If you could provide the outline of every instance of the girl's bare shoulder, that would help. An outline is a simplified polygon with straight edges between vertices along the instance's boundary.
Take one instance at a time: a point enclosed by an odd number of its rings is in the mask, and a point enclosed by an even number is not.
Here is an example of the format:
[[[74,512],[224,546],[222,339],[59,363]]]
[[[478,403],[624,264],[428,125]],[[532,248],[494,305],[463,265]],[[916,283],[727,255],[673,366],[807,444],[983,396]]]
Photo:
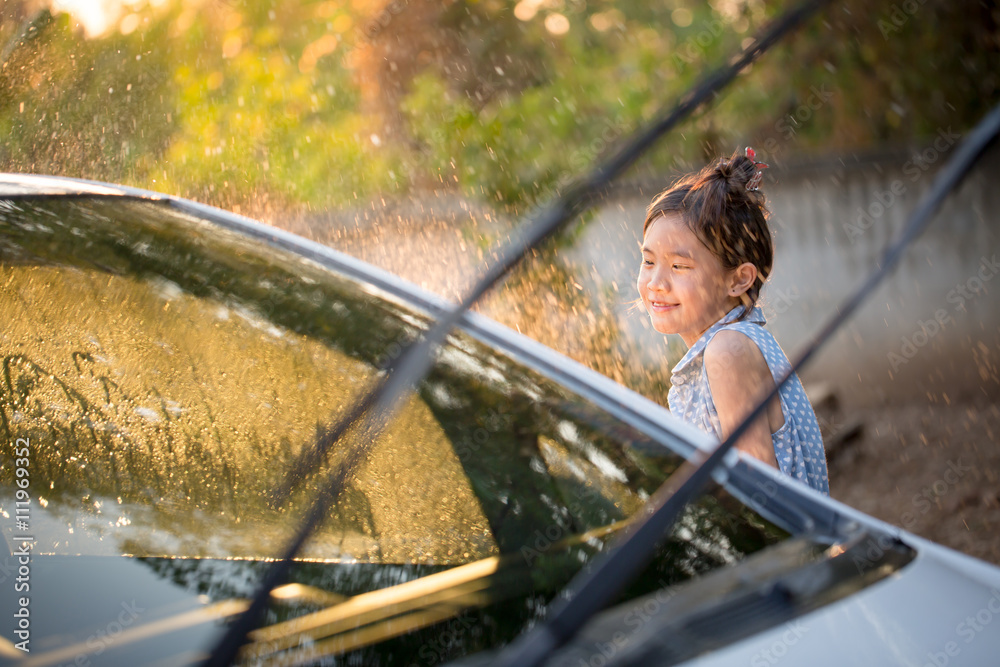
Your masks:
[[[709,375],[736,373],[745,376],[752,376],[771,377],[765,358],[756,343],[743,333],[735,330],[724,329],[715,334],[706,346],[704,354],[704,363]]]

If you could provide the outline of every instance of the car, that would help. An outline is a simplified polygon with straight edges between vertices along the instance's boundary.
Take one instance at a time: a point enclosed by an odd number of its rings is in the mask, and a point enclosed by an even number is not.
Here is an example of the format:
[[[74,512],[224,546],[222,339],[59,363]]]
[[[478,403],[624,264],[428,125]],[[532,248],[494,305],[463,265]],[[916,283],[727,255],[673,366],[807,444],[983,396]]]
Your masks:
[[[0,373],[0,517],[1,551],[0,665],[151,665],[204,663],[292,539],[306,511],[353,452],[365,451],[282,583],[271,590],[268,610],[242,646],[236,664],[375,665],[495,664],[510,643],[541,622],[572,578],[607,551],[644,511],[651,496],[687,461],[696,459],[716,444],[656,403],[476,313],[467,313],[434,354],[431,368],[377,439],[363,429],[351,430],[304,471],[299,464],[335,422],[386,373],[393,359],[453,306],[353,257],[246,218],[177,197],[109,184],[48,176],[0,174]],[[999,653],[1000,569],[919,538],[828,498],[752,459],[730,451],[707,492],[689,505],[639,577],[569,642],[549,655],[546,665],[773,665],[786,658],[793,664],[990,665]]]

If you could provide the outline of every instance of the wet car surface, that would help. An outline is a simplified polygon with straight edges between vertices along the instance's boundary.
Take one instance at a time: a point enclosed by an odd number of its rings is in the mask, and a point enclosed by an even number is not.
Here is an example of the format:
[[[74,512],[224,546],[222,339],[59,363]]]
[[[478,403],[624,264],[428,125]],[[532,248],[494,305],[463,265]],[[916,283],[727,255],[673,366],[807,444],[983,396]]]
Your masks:
[[[0,421],[4,442],[27,449],[29,456],[0,458],[0,525],[12,574],[28,549],[28,589],[13,596],[16,576],[1,583],[0,618],[30,617],[23,635],[13,623],[0,630],[0,659],[16,664],[191,664],[207,658],[229,620],[239,614],[331,472],[368,434],[353,431],[279,503],[273,498],[304,451],[448,305],[349,257],[231,214],[175,198],[101,184],[9,175],[0,178],[0,312],[3,316]],[[290,582],[274,590],[265,622],[247,638],[241,664],[490,664],[498,650],[544,617],[547,606],[578,571],[608,547],[684,460],[711,443],[651,402],[481,317],[469,314],[436,353],[433,366],[380,438],[297,559]],[[690,506],[641,577],[550,664],[674,664],[686,661],[748,661],[783,637],[814,664],[838,658],[830,637],[851,633],[858,656],[900,655],[901,664],[947,646],[963,611],[1000,584],[998,570],[887,527],[734,454],[712,490]],[[998,641],[977,634],[962,659],[988,655]],[[915,611],[931,592],[944,606]]]

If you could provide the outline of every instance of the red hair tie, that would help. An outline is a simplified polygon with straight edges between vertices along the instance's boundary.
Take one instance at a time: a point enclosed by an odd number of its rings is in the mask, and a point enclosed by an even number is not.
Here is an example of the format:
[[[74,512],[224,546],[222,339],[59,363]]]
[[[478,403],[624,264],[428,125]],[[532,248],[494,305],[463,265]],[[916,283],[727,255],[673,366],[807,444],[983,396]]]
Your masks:
[[[747,183],[746,188],[749,191],[758,191],[762,176],[762,170],[770,167],[767,164],[756,161],[756,152],[750,147],[746,147],[746,157],[754,163],[755,172]]]

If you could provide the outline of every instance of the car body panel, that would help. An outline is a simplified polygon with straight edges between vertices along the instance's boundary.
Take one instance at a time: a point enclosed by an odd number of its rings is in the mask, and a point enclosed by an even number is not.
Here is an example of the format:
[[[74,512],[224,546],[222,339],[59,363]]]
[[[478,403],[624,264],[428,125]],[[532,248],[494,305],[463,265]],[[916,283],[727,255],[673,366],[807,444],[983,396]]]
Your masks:
[[[954,555],[929,546],[925,541],[910,539],[918,554],[914,561],[899,572],[841,601],[690,662],[699,667],[745,664],[749,655],[751,667],[773,665],[785,658],[793,664],[801,660],[817,666],[864,665],[903,665],[943,667],[947,665],[996,665],[1000,650],[1000,573],[990,570],[985,577],[973,577],[962,569]]]

